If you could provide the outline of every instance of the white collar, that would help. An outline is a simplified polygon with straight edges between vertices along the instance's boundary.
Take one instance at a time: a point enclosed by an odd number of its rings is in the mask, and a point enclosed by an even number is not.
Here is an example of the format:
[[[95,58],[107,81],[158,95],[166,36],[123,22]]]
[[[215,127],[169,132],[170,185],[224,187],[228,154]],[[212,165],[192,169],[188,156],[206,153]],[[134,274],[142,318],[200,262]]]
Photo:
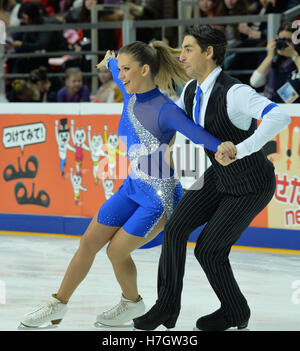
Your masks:
[[[223,69],[219,66],[217,66],[206,78],[202,83],[201,85],[197,82],[196,91],[199,85],[204,95],[208,90],[215,82],[217,78],[222,70]]]

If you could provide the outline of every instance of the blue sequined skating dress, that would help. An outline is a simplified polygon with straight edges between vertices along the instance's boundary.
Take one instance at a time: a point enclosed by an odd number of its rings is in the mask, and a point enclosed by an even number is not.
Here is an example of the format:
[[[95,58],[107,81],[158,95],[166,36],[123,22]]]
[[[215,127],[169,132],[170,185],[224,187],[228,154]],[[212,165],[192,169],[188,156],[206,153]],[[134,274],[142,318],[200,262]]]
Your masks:
[[[167,149],[174,140],[175,133],[178,131],[196,143],[201,144],[211,150],[216,151],[220,141],[214,137],[199,125],[194,124],[174,102],[162,94],[157,88],[142,94],[128,94],[118,77],[119,72],[117,59],[109,59],[108,66],[112,72],[114,80],[120,88],[124,97],[124,106],[117,133],[125,144],[132,171],[115,194],[103,204],[98,213],[98,222],[109,226],[122,227],[127,233],[137,236],[146,237],[160,220],[165,213],[168,219],[183,195],[183,189],[179,181],[174,175],[174,171],[164,159]]]

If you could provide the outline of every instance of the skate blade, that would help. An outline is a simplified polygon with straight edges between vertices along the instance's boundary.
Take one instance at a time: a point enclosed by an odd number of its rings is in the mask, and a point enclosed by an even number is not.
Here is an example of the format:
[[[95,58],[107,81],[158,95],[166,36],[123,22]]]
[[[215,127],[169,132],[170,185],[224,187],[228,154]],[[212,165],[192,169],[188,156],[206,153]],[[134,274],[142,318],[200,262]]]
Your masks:
[[[133,322],[132,322],[129,324],[125,324],[114,326],[106,325],[96,321],[94,324],[94,327],[98,328],[114,330],[114,329],[119,330],[127,330],[131,328],[133,328]]]
[[[36,327],[27,326],[21,323],[20,323],[17,329],[20,330],[38,330],[49,329],[53,329],[57,328],[57,324],[50,324],[42,326]]]
[[[239,332],[246,331],[250,331],[250,329],[246,327],[241,329],[242,328],[232,327],[228,329],[226,329],[226,331],[230,331],[233,332],[231,331]],[[195,328],[194,326],[193,331],[201,332],[203,330],[201,330],[196,327]]]

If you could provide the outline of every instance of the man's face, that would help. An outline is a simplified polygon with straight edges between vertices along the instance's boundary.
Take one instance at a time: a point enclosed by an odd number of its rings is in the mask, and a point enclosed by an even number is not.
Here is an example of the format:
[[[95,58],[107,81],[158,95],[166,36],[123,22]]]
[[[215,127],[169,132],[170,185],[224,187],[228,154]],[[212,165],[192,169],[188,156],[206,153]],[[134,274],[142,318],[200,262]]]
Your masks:
[[[189,35],[187,35],[186,37],[185,35],[182,45],[182,49],[180,57],[180,61],[182,62],[187,73],[189,75],[192,77],[196,76],[203,70],[204,58],[204,54],[201,49],[197,42],[197,41],[193,36]]]

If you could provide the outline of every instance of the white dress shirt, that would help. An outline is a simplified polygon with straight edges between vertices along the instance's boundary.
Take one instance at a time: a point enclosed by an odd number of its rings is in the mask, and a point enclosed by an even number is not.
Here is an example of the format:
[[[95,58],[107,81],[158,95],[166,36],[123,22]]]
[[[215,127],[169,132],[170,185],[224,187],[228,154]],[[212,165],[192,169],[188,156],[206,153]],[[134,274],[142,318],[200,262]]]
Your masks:
[[[273,102],[259,94],[252,88],[245,84],[235,84],[227,91],[227,112],[230,120],[234,126],[245,131],[249,129],[252,119],[262,120],[259,126],[253,134],[242,142],[236,145],[237,151],[236,157],[240,159],[260,150],[265,144],[289,124],[291,120],[289,116],[277,106],[273,108],[262,117],[262,114],[265,108]],[[202,90],[200,108],[199,124],[204,128],[205,115],[208,102],[211,93],[217,78],[222,70],[219,66],[212,71],[200,86]],[[176,104],[185,111],[184,96],[186,87],[193,80],[190,80],[185,86],[180,97],[177,101]],[[194,97],[193,106],[193,117],[195,124],[195,110],[196,100]],[[199,83],[197,81],[196,92]]]

